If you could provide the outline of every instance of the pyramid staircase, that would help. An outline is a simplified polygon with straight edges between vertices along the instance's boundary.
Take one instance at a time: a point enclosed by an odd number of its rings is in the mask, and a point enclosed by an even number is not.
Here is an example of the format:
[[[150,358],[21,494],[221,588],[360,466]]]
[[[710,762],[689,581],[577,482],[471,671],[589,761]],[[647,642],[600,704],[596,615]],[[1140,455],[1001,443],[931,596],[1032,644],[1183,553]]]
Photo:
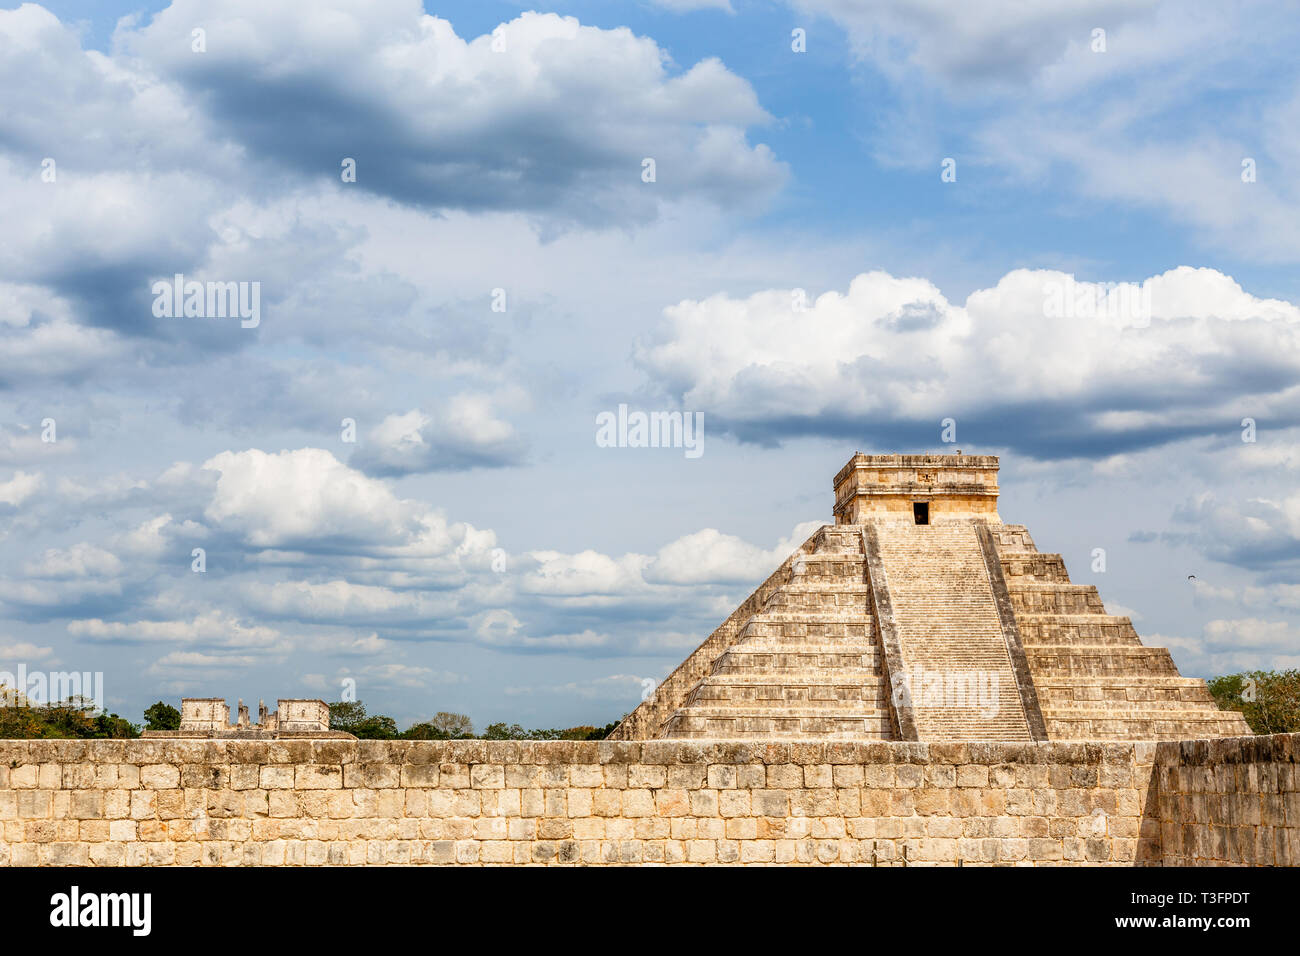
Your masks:
[[[737,639],[716,658],[708,674],[688,693],[684,705],[668,718],[663,736],[693,738],[728,737],[775,737],[876,740],[894,739],[879,647],[871,614],[860,535],[827,525],[813,537],[811,553],[800,553],[791,564],[789,580],[772,591],[738,631]]]
[[[1072,584],[1060,555],[1038,552],[1025,526],[1004,525],[991,528],[997,540],[1004,574],[1028,662],[1050,739],[1079,740],[1106,739],[1178,739],[1250,735],[1250,731],[1240,713],[1219,710],[1204,681],[1180,676],[1167,648],[1143,646],[1128,617],[1107,614],[1095,586]]]
[[[974,521],[961,519],[924,525],[884,520],[874,525],[889,594],[918,734],[921,740],[976,739],[1015,741],[1033,739]]]
[[[1107,614],[1095,587],[1072,584],[1060,555],[1039,553],[1025,526],[1003,524],[996,511],[998,459],[957,455],[855,455],[835,478],[835,524],[823,526],[808,539],[613,731],[610,739],[973,740],[1126,740],[1197,739],[1250,734],[1240,713],[1219,710],[1203,681],[1180,676],[1167,649],[1142,646],[1129,618]]]

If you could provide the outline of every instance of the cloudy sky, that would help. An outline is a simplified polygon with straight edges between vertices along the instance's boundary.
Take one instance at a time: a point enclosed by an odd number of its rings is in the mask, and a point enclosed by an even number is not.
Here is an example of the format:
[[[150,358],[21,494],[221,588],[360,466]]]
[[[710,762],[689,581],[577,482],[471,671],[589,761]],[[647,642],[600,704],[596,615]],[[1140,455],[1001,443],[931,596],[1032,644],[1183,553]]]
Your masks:
[[[181,0],[171,3],[53,0],[0,13],[0,669],[103,671],[108,707],[134,719],[158,698],[338,696],[348,679],[368,706],[405,724],[444,709],[535,726],[602,724],[626,713],[818,524],[831,521],[831,476],[856,451],[945,452],[940,422],[952,417],[963,452],[1002,455],[1002,518],[1029,526],[1041,550],[1063,552],[1070,571],[1194,676],[1300,664],[1300,24],[1288,3],[951,0],[644,0],[555,3],[538,13],[500,2]],[[704,414],[704,450],[598,446],[595,418],[619,408]],[[158,315],[155,282],[259,283],[259,320]]]

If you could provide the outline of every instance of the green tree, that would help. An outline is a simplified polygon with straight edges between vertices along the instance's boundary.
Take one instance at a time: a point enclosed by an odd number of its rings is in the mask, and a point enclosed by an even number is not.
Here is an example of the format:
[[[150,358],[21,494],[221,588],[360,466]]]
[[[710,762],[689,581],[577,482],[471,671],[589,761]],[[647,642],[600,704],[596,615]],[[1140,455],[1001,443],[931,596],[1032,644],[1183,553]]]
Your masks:
[[[396,724],[393,718],[383,715],[369,715],[362,701],[336,702],[328,704],[330,715],[330,729],[350,733],[361,739],[393,739],[399,736]]]
[[[394,739],[400,736],[396,723],[393,718],[383,715],[373,715],[358,724],[352,732],[360,739]]]
[[[362,701],[341,702],[331,702],[327,705],[330,715],[329,729],[351,733],[353,727],[365,720],[367,715],[365,706]]]
[[[489,724],[483,735],[483,739],[492,740],[517,740],[528,739],[528,733],[519,723],[508,725],[503,722]]]
[[[105,738],[135,738],[140,736],[140,727],[123,718],[119,717],[117,714],[101,712],[94,717],[94,737]]]
[[[1293,669],[1285,671],[1269,671],[1259,670],[1217,677],[1208,682],[1209,689],[1221,709],[1241,712],[1252,731],[1257,734],[1300,733],[1300,670]]]
[[[583,739],[592,740],[600,740],[607,739],[609,734],[619,725],[620,721],[614,721],[600,728],[591,728],[589,734]]]
[[[442,740],[449,739],[446,733],[434,727],[430,721],[416,722],[401,734],[401,738],[416,740]]]
[[[180,712],[175,708],[163,702],[159,701],[145,710],[143,715],[146,723],[146,729],[160,731],[178,730],[180,728],[181,718]]]

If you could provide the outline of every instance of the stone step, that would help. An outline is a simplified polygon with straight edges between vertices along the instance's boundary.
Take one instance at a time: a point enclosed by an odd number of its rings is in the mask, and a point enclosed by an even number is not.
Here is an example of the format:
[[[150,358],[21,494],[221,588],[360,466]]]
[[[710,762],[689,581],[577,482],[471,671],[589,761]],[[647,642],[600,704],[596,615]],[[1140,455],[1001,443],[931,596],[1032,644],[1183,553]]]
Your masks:
[[[992,721],[982,719],[968,722],[963,722],[953,718],[948,718],[941,724],[918,719],[918,735],[922,741],[937,740],[947,741],[964,740],[1029,741],[1031,737],[1025,728],[1022,720]]]
[[[710,716],[728,716],[748,712],[769,717],[798,716],[829,716],[833,717],[875,715],[882,713],[882,708],[871,701],[846,701],[833,700],[780,702],[760,700],[738,701],[733,702],[712,700],[682,708],[678,713]]]
[[[905,672],[910,678],[912,710],[920,739],[984,739],[1029,740],[1030,736],[989,575],[974,523],[956,520],[925,526],[883,523],[875,527],[883,569]],[[989,708],[964,696],[975,688],[953,678],[977,673],[983,689],[992,681],[996,697]],[[937,698],[930,689],[934,674],[942,678]]]
[[[776,635],[754,635],[742,637],[732,648],[742,649],[742,653],[797,653],[805,650],[812,646],[828,648],[838,652],[876,654],[878,649],[875,643],[862,637],[851,637],[817,636],[805,638]]]
[[[945,619],[930,620],[917,625],[918,634],[938,640],[960,640],[969,636],[979,625],[966,621]],[[920,630],[923,625],[924,631]]]
[[[1015,584],[1008,580],[1008,588],[1013,608],[1018,615],[1022,613],[1039,614],[1045,613],[1068,614],[1105,614],[1104,606],[1095,586],[1068,584]]]
[[[844,640],[824,639],[804,640],[780,638],[749,638],[732,646],[726,653],[734,652],[751,657],[758,657],[782,654],[828,653],[856,655],[865,655],[874,661],[879,657],[879,650],[875,644],[857,640]]]
[[[873,620],[863,609],[848,607],[822,607],[802,609],[796,606],[785,605],[775,610],[762,610],[752,615],[746,623],[824,623],[867,624]]]
[[[793,575],[790,579],[773,593],[802,594],[818,594],[837,595],[850,594],[865,597],[871,593],[867,582],[861,578],[829,580],[820,580],[817,576]]]
[[[775,680],[764,674],[747,673],[737,674],[712,674],[702,682],[741,687],[772,686],[828,687],[883,687],[884,681],[880,675],[870,673],[864,669],[858,669],[848,674],[829,672],[819,669],[809,669],[803,672],[792,671]],[[827,700],[842,699],[836,696]]]
[[[1004,556],[1011,553],[1036,552],[1037,549],[1025,525],[991,524],[989,526],[998,547],[999,553]]]
[[[928,656],[914,655],[904,662],[906,674],[911,675],[913,679],[948,680],[959,678],[969,680],[982,675],[986,683],[995,680],[1002,686],[1016,687],[1016,683],[999,668],[997,659],[970,654],[960,655],[933,654]]]
[[[815,736],[831,739],[891,739],[892,733],[867,583],[860,528],[823,527],[812,538],[812,550],[793,555],[785,582],[768,594],[761,608],[740,625],[733,642],[712,662],[709,674],[688,691],[683,704],[664,726],[669,737],[786,737]]]
[[[1136,712],[1161,714],[1166,717],[1184,714],[1218,711],[1213,701],[1179,700],[1082,701],[1039,700],[1044,715],[1050,714],[1060,718],[1071,718],[1080,714],[1096,712],[1123,718]]]
[[[744,711],[737,709],[709,707],[694,707],[678,711],[667,723],[666,735],[675,738],[717,739],[763,737],[808,737],[824,739],[848,739],[889,740],[894,736],[888,713],[873,709],[853,711],[804,705],[784,713]]]
[[[1045,678],[1036,681],[1041,706],[1059,709],[1074,707],[1111,707],[1122,708],[1132,706],[1163,708],[1167,706],[1175,707],[1191,705],[1218,706],[1201,680],[1178,678],[1178,684],[1156,685],[1142,682],[1142,678],[1122,677],[1114,679],[1108,686],[1061,684],[1059,678]]]
[[[1062,556],[1058,554],[1037,552],[1013,552],[1001,557],[1002,569],[1009,586],[1032,583],[1071,583]]]
[[[1174,687],[1189,684],[1204,688],[1205,682],[1197,678],[1187,678],[1180,675],[1146,674],[1130,674],[1121,676],[1105,675],[1052,676],[1045,676],[1041,682],[1046,686],[1090,687],[1101,689],[1118,686]]]
[[[1126,702],[1103,701],[1045,702],[1041,704],[1044,714],[1063,719],[1075,719],[1082,715],[1094,713],[1127,718],[1134,715],[1151,714],[1167,718],[1181,714],[1198,715],[1221,713],[1213,701],[1169,700],[1163,701],[1135,700]]]
[[[799,705],[803,703],[850,705],[856,707],[887,708],[887,699],[884,678],[875,675],[863,676],[851,681],[842,677],[828,679],[824,675],[808,674],[774,681],[770,675],[716,674],[698,684],[687,698],[686,706],[743,706],[763,708]]]
[[[832,576],[838,579],[851,580],[855,578],[862,579],[865,574],[865,557],[860,553],[825,552],[797,555],[792,562],[792,573],[797,577],[818,576]]]
[[[862,552],[860,527],[850,526],[823,525],[815,535],[813,541],[814,553],[819,554],[846,552],[860,556]]]
[[[839,623],[871,624],[872,618],[865,608],[843,607],[823,607],[802,609],[798,608],[779,607],[762,609],[752,615],[745,624],[754,623],[801,623],[816,624]]]
[[[743,673],[766,671],[775,673],[802,672],[811,669],[836,672],[845,676],[880,673],[879,658],[874,649],[856,651],[825,645],[811,645],[797,650],[781,651],[770,651],[759,648],[747,650],[740,646],[734,646],[723,653],[713,665],[712,674]]]
[[[1041,614],[1017,613],[1016,618],[1021,639],[1026,648],[1035,644],[1065,645],[1069,644],[1119,646],[1127,645],[1142,646],[1129,617],[1104,614]]]
[[[767,639],[776,639],[800,641],[815,640],[836,642],[852,640],[874,643],[875,639],[874,626],[869,617],[863,620],[814,621],[805,620],[776,621],[760,618],[756,616],[743,626],[738,633],[740,640]]]
[[[795,570],[783,587],[788,589],[805,591],[810,590],[836,591],[849,590],[854,585],[863,583],[863,572],[851,573],[830,572],[822,573],[815,570],[801,573]]]
[[[839,609],[865,615],[869,598],[865,590],[838,589],[834,590],[823,588],[811,590],[783,587],[773,592],[764,606],[764,610],[786,610],[791,611],[800,609],[819,610]]]
[[[1225,736],[1249,736],[1251,732],[1239,713],[1224,711],[1186,711],[1180,712],[1126,711],[1120,714],[1102,710],[1074,713],[1065,717],[1044,713],[1049,735],[1052,740],[1127,740],[1190,739]]]
[[[827,718],[793,718],[778,720],[762,716],[714,718],[695,718],[687,716],[675,716],[667,723],[664,736],[675,739],[714,740],[769,738],[779,740],[862,741],[887,741],[895,739],[889,719]]]
[[[1026,657],[1033,673],[1037,679],[1073,676],[1121,677],[1128,678],[1135,676],[1160,676],[1179,677],[1178,671],[1167,649],[1158,647],[1126,647],[1033,644],[1026,646]]]

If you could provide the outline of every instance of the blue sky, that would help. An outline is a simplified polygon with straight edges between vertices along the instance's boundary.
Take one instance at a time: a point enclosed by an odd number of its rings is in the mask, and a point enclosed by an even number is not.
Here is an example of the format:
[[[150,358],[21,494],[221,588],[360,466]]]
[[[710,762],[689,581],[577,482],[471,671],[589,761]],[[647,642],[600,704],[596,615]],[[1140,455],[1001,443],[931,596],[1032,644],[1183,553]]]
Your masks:
[[[161,696],[336,696],[347,679],[369,705],[409,723],[444,708],[537,726],[607,722],[629,710],[831,511],[830,478],[854,451],[941,451],[940,419],[955,417],[962,450],[1003,455],[1003,519],[1028,524],[1038,541],[1194,676],[1300,663],[1300,431],[1300,224],[1298,26],[1287,4],[1059,3],[682,0],[519,7],[501,3],[320,2],[309,17],[252,0],[198,4],[51,3],[0,10],[0,70],[8,92],[0,137],[0,669],[104,670],[109,706],[132,717]],[[260,282],[261,323],[155,316],[151,283],[179,272],[199,281]],[[618,406],[704,414],[705,453],[596,446],[595,417]],[[1144,283],[1146,310],[1137,315],[1049,315],[1044,292],[1074,283]],[[344,157],[357,160],[355,183],[339,176]]]

